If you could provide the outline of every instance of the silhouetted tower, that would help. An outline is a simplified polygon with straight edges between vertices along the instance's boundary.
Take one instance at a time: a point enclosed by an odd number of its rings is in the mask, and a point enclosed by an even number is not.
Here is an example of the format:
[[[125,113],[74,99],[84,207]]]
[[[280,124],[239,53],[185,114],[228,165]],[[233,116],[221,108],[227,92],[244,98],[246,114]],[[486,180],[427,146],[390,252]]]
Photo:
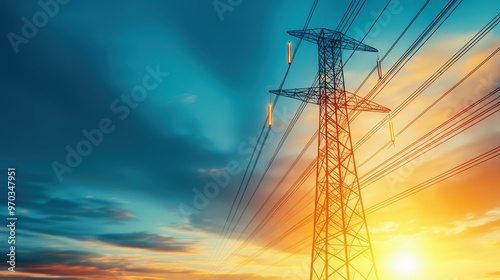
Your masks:
[[[352,110],[358,110],[376,112],[389,112],[390,110],[369,100],[345,91],[342,61],[342,49],[373,52],[378,52],[376,49],[336,31],[323,28],[290,31],[286,33],[318,45],[319,84],[317,87],[280,90],[272,90],[271,93],[300,100],[306,102],[319,105],[319,128],[317,173],[313,240],[310,279],[378,279],[377,271],[365,216],[352,145],[348,112]]]

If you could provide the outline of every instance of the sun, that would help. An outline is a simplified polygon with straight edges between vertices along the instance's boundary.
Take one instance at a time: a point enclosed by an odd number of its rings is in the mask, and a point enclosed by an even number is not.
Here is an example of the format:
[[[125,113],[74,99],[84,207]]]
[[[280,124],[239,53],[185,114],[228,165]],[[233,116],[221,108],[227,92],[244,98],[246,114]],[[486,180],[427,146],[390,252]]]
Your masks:
[[[416,276],[420,269],[420,261],[417,255],[413,253],[409,252],[399,252],[393,256],[392,262],[392,268],[397,275],[402,276]]]

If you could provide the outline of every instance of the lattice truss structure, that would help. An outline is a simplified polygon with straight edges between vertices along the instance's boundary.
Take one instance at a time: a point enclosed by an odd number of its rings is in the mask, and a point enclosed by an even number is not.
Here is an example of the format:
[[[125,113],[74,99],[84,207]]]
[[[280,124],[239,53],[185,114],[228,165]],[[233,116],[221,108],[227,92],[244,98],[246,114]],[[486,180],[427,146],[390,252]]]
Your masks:
[[[339,32],[323,28],[311,29],[290,31],[286,33],[318,45],[318,72],[319,82],[317,87],[275,90],[270,91],[271,93],[319,105],[319,128],[315,207],[310,279],[378,279],[377,271],[367,225],[357,173],[350,130],[349,111],[357,110],[388,113],[390,110],[367,99],[345,91],[342,61],[342,50],[377,52],[378,50]]]

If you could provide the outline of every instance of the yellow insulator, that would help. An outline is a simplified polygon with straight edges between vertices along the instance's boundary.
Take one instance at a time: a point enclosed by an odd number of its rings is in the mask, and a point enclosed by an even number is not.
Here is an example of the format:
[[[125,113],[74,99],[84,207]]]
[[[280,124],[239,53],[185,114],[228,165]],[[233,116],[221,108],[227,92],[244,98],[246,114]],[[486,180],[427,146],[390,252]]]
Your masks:
[[[292,44],[289,40],[288,42],[288,64],[291,64],[292,60]]]
[[[379,80],[382,79],[382,74],[381,63],[379,59],[377,59],[377,64],[378,74]]]
[[[395,135],[394,131],[393,122],[391,121],[389,121],[389,125],[390,135],[391,141],[394,145],[395,139]]]
[[[272,105],[270,102],[268,105],[268,125],[269,127],[272,126]]]

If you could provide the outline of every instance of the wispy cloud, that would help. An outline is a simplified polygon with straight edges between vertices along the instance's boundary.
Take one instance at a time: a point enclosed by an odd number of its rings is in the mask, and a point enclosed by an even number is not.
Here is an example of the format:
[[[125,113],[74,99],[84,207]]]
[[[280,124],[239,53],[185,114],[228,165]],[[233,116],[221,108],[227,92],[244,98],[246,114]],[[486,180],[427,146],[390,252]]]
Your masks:
[[[182,242],[175,238],[142,232],[136,232],[132,233],[106,234],[97,235],[96,240],[120,247],[143,249],[155,251],[177,253],[192,253],[194,249],[193,244],[189,244],[185,242]]]
[[[197,98],[197,96],[195,95],[186,95],[184,96],[180,99],[181,104],[182,103],[192,103],[196,102]]]
[[[494,271],[492,272],[488,272],[484,277],[484,278],[495,279],[500,279],[500,271]]]

